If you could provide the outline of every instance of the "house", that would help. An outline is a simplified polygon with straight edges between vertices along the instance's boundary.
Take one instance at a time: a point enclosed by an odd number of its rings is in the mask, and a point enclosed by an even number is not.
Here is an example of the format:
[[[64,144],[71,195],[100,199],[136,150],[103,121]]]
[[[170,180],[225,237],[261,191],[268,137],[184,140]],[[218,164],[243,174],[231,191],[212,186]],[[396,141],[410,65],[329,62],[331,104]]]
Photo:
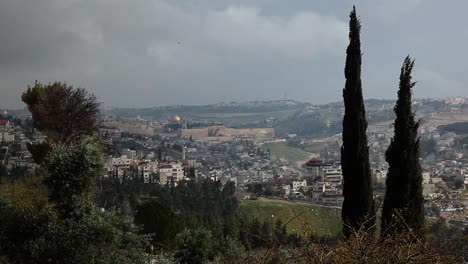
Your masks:
[[[8,132],[0,132],[0,142],[11,142],[15,141],[15,135]]]
[[[9,127],[9,123],[10,123],[8,120],[0,119],[0,130],[3,130]]]
[[[143,178],[144,183],[155,183],[156,181],[155,177],[152,177],[157,174],[158,170],[158,162],[156,161],[150,162],[152,161],[142,161],[137,164],[138,168],[138,174],[142,176]]]
[[[159,166],[158,172],[159,178],[159,182],[162,186],[163,185],[171,183],[176,183],[184,179],[184,172],[182,164],[178,163],[169,163],[167,162],[160,165]]]
[[[282,185],[282,190],[284,191],[284,195],[287,196],[289,196],[291,193],[291,188],[289,184],[284,184],[286,185]]]
[[[306,180],[302,180],[304,181],[293,181],[292,184],[292,189],[293,191],[297,191],[301,190],[301,188],[306,191],[307,188],[307,184]]]

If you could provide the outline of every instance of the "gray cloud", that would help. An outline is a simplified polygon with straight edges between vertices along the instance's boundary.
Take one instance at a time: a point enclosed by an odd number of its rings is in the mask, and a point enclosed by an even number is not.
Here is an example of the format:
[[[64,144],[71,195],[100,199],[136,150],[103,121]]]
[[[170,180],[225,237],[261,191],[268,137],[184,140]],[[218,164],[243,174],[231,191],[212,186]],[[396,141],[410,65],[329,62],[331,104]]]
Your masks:
[[[328,5],[312,5],[307,1],[297,1],[294,5],[277,0],[247,1],[226,1],[110,0],[83,1],[79,0],[45,0],[41,1],[8,0],[0,2],[0,107],[22,107],[19,97],[24,88],[35,80],[48,81],[63,80],[77,86],[85,87],[96,94],[106,105],[129,106],[153,106],[157,105],[214,103],[220,101],[278,99],[287,91],[288,97],[317,103],[341,100],[345,48],[347,43],[347,15],[352,3],[343,4],[339,1],[330,1]],[[397,74],[403,57],[410,52],[418,59],[416,68],[421,67],[421,83],[431,87],[432,95],[437,95],[438,86],[449,80],[450,84],[445,92],[462,93],[467,80],[450,73],[450,63],[461,67],[466,66],[466,60],[439,57],[433,52],[447,46],[446,37],[456,37],[465,42],[468,36],[458,36],[462,27],[453,26],[449,32],[442,27],[424,28],[425,19],[440,8],[436,2],[428,0],[394,1],[379,1],[362,0],[358,5],[363,22],[364,80],[365,95],[369,97],[394,97]],[[423,45],[429,38],[434,46]],[[401,25],[412,22],[407,29]]]

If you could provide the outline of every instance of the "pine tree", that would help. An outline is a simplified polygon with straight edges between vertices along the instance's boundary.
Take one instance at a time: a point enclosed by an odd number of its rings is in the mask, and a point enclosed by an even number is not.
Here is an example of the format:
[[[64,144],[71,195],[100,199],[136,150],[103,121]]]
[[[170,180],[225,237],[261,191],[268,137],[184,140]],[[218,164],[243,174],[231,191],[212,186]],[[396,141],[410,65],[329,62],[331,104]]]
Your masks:
[[[361,227],[366,228],[373,226],[375,215],[370,170],[368,150],[368,144],[366,132],[367,128],[367,122],[365,116],[365,110],[362,93],[361,74],[360,22],[357,16],[355,6],[350,14],[349,30],[350,28],[349,37],[350,42],[347,51],[345,70],[346,83],[343,92],[345,111],[343,122],[343,144],[341,150],[341,161],[343,176],[343,190],[344,200],[342,208],[343,233],[347,238],[355,231],[359,230]]]
[[[424,212],[422,190],[422,176],[421,167],[419,159],[420,140],[418,136],[419,121],[415,121],[415,113],[412,111],[411,104],[412,89],[416,83],[411,81],[412,78],[411,73],[415,62],[407,55],[401,69],[398,97],[394,110],[396,115],[394,126],[394,136],[386,153],[386,160],[389,164],[386,183],[386,192],[383,206],[382,219],[382,232],[385,234],[393,231],[400,232],[408,228],[413,230],[419,235],[424,223]]]

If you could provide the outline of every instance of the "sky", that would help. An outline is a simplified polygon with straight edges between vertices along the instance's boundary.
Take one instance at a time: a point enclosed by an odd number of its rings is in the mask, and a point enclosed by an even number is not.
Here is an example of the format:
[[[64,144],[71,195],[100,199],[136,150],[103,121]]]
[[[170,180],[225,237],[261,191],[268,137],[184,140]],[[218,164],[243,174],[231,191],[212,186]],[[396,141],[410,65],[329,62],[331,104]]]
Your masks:
[[[292,99],[315,104],[341,101],[344,82],[345,49],[348,43],[348,19],[351,8],[355,4],[362,23],[361,37],[363,57],[362,73],[364,98],[396,99],[400,67],[405,56],[410,55],[416,59],[413,77],[418,82],[414,90],[415,98],[457,96],[468,97],[468,35],[466,10],[468,6],[467,0],[331,0],[321,1],[299,0],[87,0],[1,0],[0,5],[0,108],[24,108],[19,96],[37,80],[41,82],[64,81],[76,87],[82,87],[95,94],[106,107],[148,107],[179,104],[194,105],[236,101]]]

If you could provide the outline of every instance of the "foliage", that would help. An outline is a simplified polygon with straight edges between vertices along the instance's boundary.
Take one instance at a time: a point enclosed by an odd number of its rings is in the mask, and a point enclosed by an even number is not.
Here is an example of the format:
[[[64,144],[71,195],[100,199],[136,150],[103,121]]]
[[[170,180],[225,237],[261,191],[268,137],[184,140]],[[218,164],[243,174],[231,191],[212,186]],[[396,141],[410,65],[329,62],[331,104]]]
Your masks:
[[[215,251],[218,259],[233,259],[237,258],[242,255],[245,251],[245,247],[242,245],[240,241],[235,238],[231,237],[227,237],[219,240],[215,243],[214,248]]]
[[[360,231],[357,233],[353,234],[353,238],[348,241],[339,243],[330,258],[330,263],[422,263],[459,263],[459,256],[452,255],[447,246],[441,245],[434,241],[424,241],[418,240],[416,235],[410,232],[395,236],[390,236],[383,240],[378,239],[372,234]]]
[[[373,232],[370,233],[364,230],[358,230],[347,239],[334,244],[326,243],[318,243],[312,240],[306,242],[297,247],[273,247],[262,250],[251,251],[241,257],[243,258],[231,259],[231,263],[281,263],[318,264],[359,263],[413,263],[417,264],[430,263],[443,263],[448,264],[463,263],[463,257],[462,252],[453,252],[451,249],[453,243],[441,243],[434,240],[424,241],[418,240],[414,234],[408,233],[382,239],[376,238]]]
[[[50,143],[68,144],[79,141],[84,137],[93,135],[97,130],[96,124],[99,112],[99,105],[94,95],[90,94],[83,88],[75,88],[64,83],[58,82],[51,83],[44,85],[36,81],[33,87],[29,86],[27,91],[22,94],[22,100],[27,106],[32,115],[33,123],[33,127],[48,137],[46,142],[28,144],[27,147],[36,163],[39,164],[43,162],[48,153],[51,149]]]
[[[318,237],[337,237],[340,233],[341,222],[339,209],[323,207],[310,204],[300,203],[293,203],[282,201],[272,201],[256,200],[254,201],[241,201],[238,211],[239,215],[247,219],[257,218],[262,222],[268,222],[275,225],[279,221],[285,224],[286,233],[297,233],[303,237],[307,237],[311,235]]]
[[[191,230],[187,229],[178,234],[176,238],[177,249],[174,255],[177,260],[182,264],[188,263],[193,264],[201,264],[210,258],[213,258],[213,239],[212,234],[209,230],[202,228]]]
[[[137,235],[137,230],[130,220],[118,216],[111,212],[103,212],[99,209],[94,207],[80,219],[69,218],[61,221],[58,214],[51,208],[46,208],[38,210],[17,208],[5,202],[0,207],[0,214],[4,217],[0,218],[0,255],[6,255],[12,263],[114,263],[145,263],[144,255],[145,243],[142,237]]]
[[[136,224],[142,227],[142,232],[152,236],[152,244],[158,247],[168,246],[170,247],[173,242],[174,238],[174,234],[177,234],[179,230],[179,226],[178,219],[176,215],[171,209],[167,207],[163,204],[157,201],[150,201],[139,206],[136,211],[134,220]]]
[[[65,216],[69,216],[78,213],[79,208],[90,199],[93,194],[94,186],[96,177],[102,172],[103,166],[103,155],[101,145],[93,138],[86,138],[80,142],[69,145],[52,145],[52,149],[45,161],[44,165],[47,172],[43,181],[50,191],[50,198],[56,205],[61,214]]]
[[[430,139],[426,140],[422,140],[420,143],[421,146],[420,147],[421,154],[426,157],[429,155],[434,154],[436,153],[437,149],[437,144],[435,140],[433,139]]]
[[[367,124],[362,92],[361,75],[361,53],[360,32],[361,26],[355,10],[354,6],[350,14],[349,31],[349,45],[346,52],[347,53],[345,69],[346,84],[343,93],[345,112],[343,120],[343,144],[341,150],[341,163],[343,175],[343,191],[344,201],[342,207],[343,233],[348,238],[354,230],[358,229],[365,223],[369,226],[373,226],[373,220],[375,215],[369,158],[368,142],[366,132],[367,128]]]
[[[4,185],[0,203],[0,255],[4,255],[13,263],[145,263],[145,256],[146,242],[130,219],[112,212],[103,211],[92,203],[92,199],[96,174],[101,172],[103,161],[101,146],[94,138],[86,138],[81,141],[66,145],[60,144],[54,144],[44,164],[45,173],[43,182],[48,189],[48,197],[54,206],[49,206],[45,198],[45,189],[38,178],[25,179],[10,185]],[[36,197],[38,201],[30,201]]]
[[[36,143],[32,144],[28,142],[27,147],[28,150],[31,154],[33,159],[36,164],[41,164],[44,160],[48,154],[50,152],[51,148],[50,144],[48,142],[44,141],[45,142]]]
[[[48,204],[47,190],[42,183],[42,178],[38,177],[30,177],[26,178],[22,178],[12,183],[6,183],[0,184],[0,199],[4,199],[10,201],[13,206],[17,208],[42,208],[50,206],[49,202]]]
[[[468,134],[468,122],[458,122],[453,124],[443,125],[438,127],[439,131],[440,131],[443,133],[452,132],[458,134]]]
[[[394,136],[386,153],[386,159],[389,165],[386,183],[386,191],[382,213],[382,229],[383,233],[390,232],[408,232],[408,228],[421,233],[420,231],[424,225],[424,200],[422,194],[422,173],[419,158],[419,153],[420,141],[418,135],[419,122],[415,122],[415,114],[411,108],[411,101],[412,89],[415,83],[411,81],[411,73],[415,62],[408,56],[405,60],[401,69],[398,99],[395,108],[396,117],[394,125],[395,129]]]
[[[46,135],[49,140],[53,142],[69,143],[87,135],[92,135],[96,130],[96,122],[99,111],[99,104],[94,96],[82,88],[75,88],[64,83],[56,82],[45,85],[36,81],[33,87],[28,86],[28,90],[22,94],[22,100],[27,106],[32,115],[35,128]]]

